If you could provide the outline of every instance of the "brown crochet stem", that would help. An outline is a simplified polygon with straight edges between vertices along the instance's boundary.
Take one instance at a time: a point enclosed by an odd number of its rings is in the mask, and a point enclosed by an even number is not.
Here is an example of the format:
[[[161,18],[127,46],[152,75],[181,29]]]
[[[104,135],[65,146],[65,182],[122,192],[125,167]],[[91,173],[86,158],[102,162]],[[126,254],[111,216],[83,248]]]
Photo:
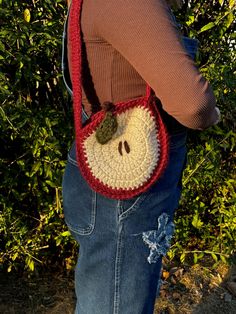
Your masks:
[[[113,103],[109,102],[105,102],[101,105],[102,108],[105,112],[109,111],[113,111],[115,109],[115,105]]]

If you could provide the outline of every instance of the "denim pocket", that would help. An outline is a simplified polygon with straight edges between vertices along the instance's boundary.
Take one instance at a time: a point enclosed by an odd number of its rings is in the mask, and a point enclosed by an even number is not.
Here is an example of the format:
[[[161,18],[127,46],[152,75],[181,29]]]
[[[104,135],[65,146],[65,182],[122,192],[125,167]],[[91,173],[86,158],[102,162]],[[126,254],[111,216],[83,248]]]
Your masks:
[[[128,199],[119,201],[119,211],[120,219],[124,219],[125,218],[133,212],[135,212],[141,205],[149,194],[148,191],[143,193],[138,196]]]
[[[75,160],[73,160],[69,155],[67,165],[64,173],[63,180],[63,205],[65,220],[67,224],[69,229],[73,232],[77,234],[84,235],[88,235],[92,233],[94,229],[95,225],[96,207],[96,193],[92,191],[86,182],[81,175],[78,167]]]

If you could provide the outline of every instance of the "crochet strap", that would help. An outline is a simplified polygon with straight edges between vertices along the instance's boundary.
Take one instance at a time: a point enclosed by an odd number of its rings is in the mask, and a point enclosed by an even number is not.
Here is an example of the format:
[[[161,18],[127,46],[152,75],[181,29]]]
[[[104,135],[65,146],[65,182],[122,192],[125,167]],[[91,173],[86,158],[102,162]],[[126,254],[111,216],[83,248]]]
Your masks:
[[[82,4],[83,0],[72,0],[69,12],[68,25],[69,32],[68,37],[71,49],[71,78],[73,94],[74,113],[75,129],[76,135],[82,128],[82,49],[81,26],[81,14]],[[147,84],[146,90],[146,94],[147,100],[150,96],[152,91],[151,87]]]
[[[82,54],[81,44],[82,40],[81,37],[81,33],[80,20],[81,16],[82,0],[73,0],[71,4],[69,12],[68,27],[69,30],[68,39],[71,49],[71,78],[73,94],[74,115],[75,127],[75,133],[78,134],[82,127],[82,75],[81,71],[82,63],[82,57],[81,52]]]

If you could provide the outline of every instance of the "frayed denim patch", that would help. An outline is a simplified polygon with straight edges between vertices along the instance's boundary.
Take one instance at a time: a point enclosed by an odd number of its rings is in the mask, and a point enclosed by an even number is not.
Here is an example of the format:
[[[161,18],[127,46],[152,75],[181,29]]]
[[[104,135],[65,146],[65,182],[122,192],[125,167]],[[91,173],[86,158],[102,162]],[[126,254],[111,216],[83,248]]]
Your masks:
[[[170,246],[170,242],[173,234],[174,232],[174,223],[170,221],[169,220],[169,216],[165,213],[163,213],[158,219],[158,229],[145,232],[143,232],[142,238],[144,242],[150,249],[150,253],[147,259],[150,264],[152,263],[156,263],[157,262],[159,257],[161,256],[165,256]]]

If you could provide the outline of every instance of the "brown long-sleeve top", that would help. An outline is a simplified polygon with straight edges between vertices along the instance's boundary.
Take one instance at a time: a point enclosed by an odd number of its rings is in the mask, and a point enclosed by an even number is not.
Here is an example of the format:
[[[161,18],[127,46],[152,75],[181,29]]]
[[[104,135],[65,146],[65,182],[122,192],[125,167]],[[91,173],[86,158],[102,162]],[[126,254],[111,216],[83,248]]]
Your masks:
[[[83,0],[81,23],[84,44],[83,77],[83,104],[88,115],[97,110],[97,105],[109,100],[114,103],[127,100],[141,96],[145,94],[146,82],[150,85],[161,102],[164,110],[184,126],[195,129],[204,129],[215,123],[218,117],[215,107],[215,97],[209,84],[203,77],[182,45],[179,32],[170,14],[169,8],[164,0]],[[92,94],[91,81],[96,92],[96,97]],[[70,48],[68,44],[69,65],[70,67]]]

